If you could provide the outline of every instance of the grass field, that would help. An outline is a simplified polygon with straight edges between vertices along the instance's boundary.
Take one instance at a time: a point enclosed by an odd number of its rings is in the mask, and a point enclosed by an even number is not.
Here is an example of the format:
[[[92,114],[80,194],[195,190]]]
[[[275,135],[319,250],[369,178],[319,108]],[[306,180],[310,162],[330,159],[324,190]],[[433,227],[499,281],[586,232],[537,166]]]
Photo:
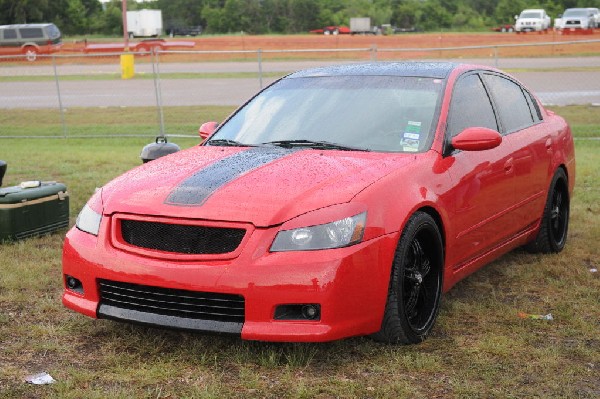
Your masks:
[[[576,135],[577,175],[568,244],[560,255],[532,255],[516,250],[459,283],[444,298],[440,317],[431,337],[419,346],[384,345],[363,337],[322,344],[278,344],[242,341],[236,338],[155,329],[87,318],[61,306],[61,247],[64,233],[0,245],[0,398],[218,398],[227,397],[250,398],[390,398],[595,398],[600,397],[599,274],[589,271],[600,266],[600,140],[585,139],[600,136],[600,111],[592,106],[555,108],[570,121]],[[57,180],[67,184],[71,195],[71,223],[94,189],[140,163],[139,153],[155,132],[134,123],[129,127],[149,137],[68,139],[22,139],[0,140],[0,157],[9,163],[5,186],[32,179]],[[85,135],[109,121],[115,126],[157,116],[154,109],[127,109],[137,117],[123,118],[118,110],[109,110],[109,116],[80,110],[71,115],[70,125]],[[193,120],[185,110],[169,110],[172,119],[194,131],[201,120],[222,120],[232,109],[225,107],[194,107]],[[48,121],[31,113],[3,110],[0,116],[0,125],[20,124],[36,132],[48,130]],[[47,371],[57,382],[51,385],[35,386],[24,383],[26,375]],[[553,315],[553,321],[518,318],[518,312]],[[183,148],[198,144],[198,138],[172,138]]]

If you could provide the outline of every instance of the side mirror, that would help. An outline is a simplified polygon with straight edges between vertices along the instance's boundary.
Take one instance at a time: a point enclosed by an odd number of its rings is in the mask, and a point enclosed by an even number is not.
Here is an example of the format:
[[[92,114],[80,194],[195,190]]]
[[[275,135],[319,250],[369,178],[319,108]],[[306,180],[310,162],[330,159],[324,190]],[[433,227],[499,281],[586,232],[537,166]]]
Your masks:
[[[516,21],[518,19],[518,15],[515,15],[514,18]]]
[[[213,134],[219,125],[217,122],[204,122],[200,127],[198,131],[200,136],[203,140],[207,139],[209,136]]]
[[[451,142],[452,148],[465,151],[481,151],[491,149],[499,146],[502,141],[502,137],[498,131],[482,127],[472,127],[464,130],[456,136],[452,138]]]

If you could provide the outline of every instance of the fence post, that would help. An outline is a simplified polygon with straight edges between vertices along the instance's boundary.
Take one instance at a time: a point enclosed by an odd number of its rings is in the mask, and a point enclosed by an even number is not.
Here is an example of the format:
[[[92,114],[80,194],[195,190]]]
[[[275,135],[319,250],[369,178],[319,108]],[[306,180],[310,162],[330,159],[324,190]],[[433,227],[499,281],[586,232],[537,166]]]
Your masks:
[[[498,46],[494,46],[494,55],[495,63],[495,67],[498,68]]]
[[[258,62],[259,78],[259,89],[262,90],[263,86],[263,82],[262,63],[262,50],[260,47],[257,51]]]
[[[164,121],[164,117],[162,103],[162,95],[160,82],[159,61],[159,56],[157,51],[151,50],[152,58],[152,65],[154,78],[155,92],[156,99],[157,103],[157,109],[159,120],[160,135],[163,136],[165,135]]]
[[[63,138],[67,138],[67,129],[64,112],[64,108],[62,103],[62,99],[60,89],[58,76],[56,62],[56,58],[54,54],[52,56],[52,61],[55,80],[56,85],[58,102],[62,128],[63,128]]]
[[[371,48],[371,61],[375,62],[376,60],[377,62],[377,45],[375,44],[373,44]]]

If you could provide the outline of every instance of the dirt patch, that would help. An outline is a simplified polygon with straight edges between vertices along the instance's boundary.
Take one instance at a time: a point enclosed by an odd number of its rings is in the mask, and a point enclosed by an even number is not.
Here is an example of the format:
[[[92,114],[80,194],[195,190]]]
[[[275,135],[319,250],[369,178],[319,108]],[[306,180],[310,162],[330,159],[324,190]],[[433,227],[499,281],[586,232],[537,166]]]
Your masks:
[[[571,44],[575,41],[588,41],[600,36],[597,30],[594,34],[580,35],[575,34],[565,35],[553,31],[544,34],[538,33],[517,34],[513,33],[437,33],[399,34],[387,36],[361,35],[269,35],[254,36],[250,35],[211,36],[177,39],[196,42],[194,51],[244,51],[255,52],[262,49],[261,57],[271,59],[306,58],[377,59],[451,58],[488,57],[529,57],[591,55],[600,54],[600,43],[589,43]],[[225,60],[256,59],[256,53],[220,54],[207,54],[202,57],[211,60]],[[82,43],[66,42],[63,48],[63,53],[74,53],[82,50]],[[301,52],[271,52],[276,50],[303,50]],[[322,50],[343,50],[335,53]],[[312,52],[304,52],[307,50],[321,50]],[[94,39],[94,43],[103,41]],[[376,49],[376,56],[371,49]],[[347,51],[354,49],[358,51]]]

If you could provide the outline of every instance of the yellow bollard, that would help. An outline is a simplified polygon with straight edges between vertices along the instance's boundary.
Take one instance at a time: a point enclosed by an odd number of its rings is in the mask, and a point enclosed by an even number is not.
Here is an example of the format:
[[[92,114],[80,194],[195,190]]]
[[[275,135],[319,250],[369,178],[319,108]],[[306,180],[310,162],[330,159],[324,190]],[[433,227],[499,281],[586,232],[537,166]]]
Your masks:
[[[121,75],[122,79],[129,79],[134,77],[134,55],[132,54],[123,54],[120,56],[120,60],[121,70],[122,74]]]

